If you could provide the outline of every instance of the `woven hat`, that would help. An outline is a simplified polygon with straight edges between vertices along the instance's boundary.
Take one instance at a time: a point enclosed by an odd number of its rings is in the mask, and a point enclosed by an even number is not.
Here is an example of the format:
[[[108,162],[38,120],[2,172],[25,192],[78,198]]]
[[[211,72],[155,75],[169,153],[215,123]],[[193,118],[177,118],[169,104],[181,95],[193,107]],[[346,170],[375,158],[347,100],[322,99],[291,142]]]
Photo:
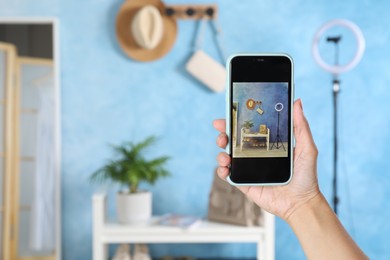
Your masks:
[[[165,5],[159,0],[126,0],[124,4],[121,7],[116,19],[116,33],[118,41],[123,51],[130,57],[139,61],[152,61],[160,58],[167,54],[174,44],[176,39],[177,31],[177,27],[176,20],[170,17],[165,14]]]

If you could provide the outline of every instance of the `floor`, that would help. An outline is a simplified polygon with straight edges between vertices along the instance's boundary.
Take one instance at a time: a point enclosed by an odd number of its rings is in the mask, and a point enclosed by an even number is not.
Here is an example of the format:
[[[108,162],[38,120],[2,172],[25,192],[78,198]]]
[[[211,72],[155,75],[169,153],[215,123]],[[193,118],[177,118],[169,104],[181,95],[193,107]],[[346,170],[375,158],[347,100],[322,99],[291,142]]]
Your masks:
[[[271,148],[273,143],[270,143],[270,149],[267,151],[266,147],[251,147],[248,145],[244,145],[244,146],[241,153],[240,147],[238,144],[236,148],[235,147],[233,153],[235,158],[250,157],[287,157],[288,143],[284,141],[283,145],[286,150],[283,149],[282,144],[283,143],[279,143],[279,149],[276,148],[276,142],[273,148],[272,150]]]

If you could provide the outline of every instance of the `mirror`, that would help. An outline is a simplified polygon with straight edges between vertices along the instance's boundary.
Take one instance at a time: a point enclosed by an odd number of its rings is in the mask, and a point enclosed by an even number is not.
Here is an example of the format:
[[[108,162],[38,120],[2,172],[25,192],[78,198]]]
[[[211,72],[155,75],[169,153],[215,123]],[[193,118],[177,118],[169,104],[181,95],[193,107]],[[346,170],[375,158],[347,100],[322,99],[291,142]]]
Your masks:
[[[53,19],[9,19],[0,21],[0,156],[0,259],[18,259],[22,258],[52,260],[60,258],[60,163],[59,92],[57,42],[57,22]]]

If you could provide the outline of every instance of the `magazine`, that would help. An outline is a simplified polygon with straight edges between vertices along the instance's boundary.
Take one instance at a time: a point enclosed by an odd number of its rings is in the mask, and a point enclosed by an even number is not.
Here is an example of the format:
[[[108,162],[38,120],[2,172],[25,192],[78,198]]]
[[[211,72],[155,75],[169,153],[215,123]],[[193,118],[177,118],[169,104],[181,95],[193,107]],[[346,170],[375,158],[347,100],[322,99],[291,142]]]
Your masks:
[[[159,221],[159,224],[165,226],[179,227],[187,229],[193,228],[197,226],[202,222],[201,218],[193,216],[176,214],[169,214],[162,216]]]

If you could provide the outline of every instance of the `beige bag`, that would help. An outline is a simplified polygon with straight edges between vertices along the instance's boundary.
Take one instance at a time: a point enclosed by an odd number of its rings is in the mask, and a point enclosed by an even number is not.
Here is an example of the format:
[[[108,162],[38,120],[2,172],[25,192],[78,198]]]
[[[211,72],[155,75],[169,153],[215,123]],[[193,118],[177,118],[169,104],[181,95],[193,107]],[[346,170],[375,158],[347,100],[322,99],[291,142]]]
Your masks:
[[[262,209],[253,202],[246,198],[244,194],[235,187],[225,181],[220,179],[215,173],[209,199],[208,218],[210,221],[247,226],[263,226],[263,218],[264,214]]]
[[[225,90],[225,86],[226,70],[221,64],[217,62],[203,51],[198,49],[192,56],[186,65],[186,70],[194,77],[215,92],[222,92]]]
[[[192,75],[196,79],[215,92],[223,92],[225,89],[226,71],[225,67],[203,51],[201,49],[203,38],[204,27],[206,21],[203,19],[201,19],[198,26],[196,40],[195,38],[193,54],[187,62],[185,67],[188,73]],[[217,46],[220,54],[223,61],[225,60],[222,48],[218,42]],[[217,29],[216,30],[215,34],[218,35]],[[213,24],[216,29],[217,26]]]

